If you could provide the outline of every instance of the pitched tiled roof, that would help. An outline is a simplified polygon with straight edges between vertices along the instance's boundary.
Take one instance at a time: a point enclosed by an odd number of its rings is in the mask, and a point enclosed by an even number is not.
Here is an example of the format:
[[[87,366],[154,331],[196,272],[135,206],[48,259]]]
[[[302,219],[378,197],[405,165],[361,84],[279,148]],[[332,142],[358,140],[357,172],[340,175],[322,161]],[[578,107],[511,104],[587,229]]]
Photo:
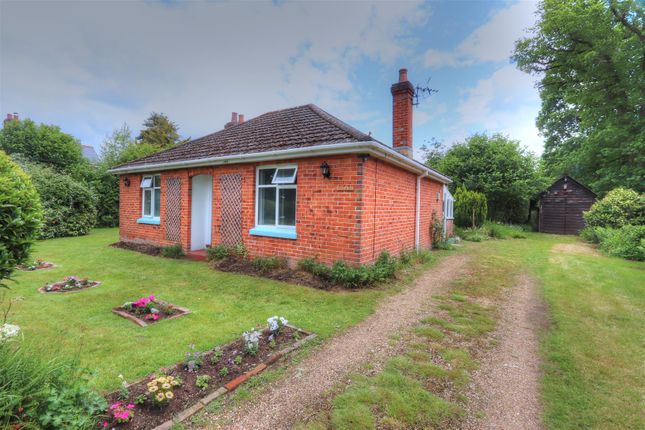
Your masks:
[[[132,167],[147,164],[154,164],[244,154],[250,154],[269,151],[308,147],[323,144],[369,141],[375,140],[312,104],[297,107],[266,113],[241,124],[235,125],[167,150],[130,162],[118,167]]]

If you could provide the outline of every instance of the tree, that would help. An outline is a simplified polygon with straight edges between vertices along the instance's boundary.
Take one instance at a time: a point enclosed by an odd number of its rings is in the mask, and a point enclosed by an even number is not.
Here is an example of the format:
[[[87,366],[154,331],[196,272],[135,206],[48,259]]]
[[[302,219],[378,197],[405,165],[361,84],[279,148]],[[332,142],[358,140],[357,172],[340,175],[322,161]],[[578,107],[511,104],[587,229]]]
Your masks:
[[[30,161],[49,165],[60,171],[72,172],[79,167],[88,164],[82,155],[80,142],[72,136],[62,132],[58,126],[42,124],[37,125],[30,119],[7,122],[0,132],[0,148],[10,155],[20,154],[22,158]]]
[[[423,144],[420,149],[423,154],[425,160],[425,164],[429,167],[435,169],[439,169],[444,156],[445,156],[446,150],[445,146],[443,141],[440,141],[435,138],[431,138],[427,145]]]
[[[144,128],[141,132],[137,139],[138,143],[142,143],[151,145],[159,149],[166,149],[186,142],[190,139],[182,140],[180,137],[178,131],[178,126],[168,118],[165,114],[153,112],[143,123]]]
[[[602,194],[620,185],[641,191],[645,188],[645,104],[645,9],[642,3],[632,0],[617,1],[593,0],[543,0],[539,7],[539,20],[529,36],[517,42],[513,58],[521,70],[541,76],[539,85],[542,107],[536,124],[545,137],[544,163],[547,170],[554,177],[567,172]]]
[[[469,190],[484,193],[488,203],[488,214],[491,219],[507,222],[525,222],[528,214],[529,200],[547,185],[540,172],[537,159],[520,147],[519,142],[500,134],[495,134],[490,137],[484,134],[474,134],[463,142],[453,145],[445,154],[437,166],[438,170],[450,177],[453,181],[452,190],[462,186]]]
[[[455,222],[458,226],[475,228],[482,225],[486,218],[488,209],[486,197],[483,193],[468,190],[462,186],[457,188],[454,195],[455,201]]]
[[[0,287],[5,287],[3,280],[8,279],[18,264],[25,263],[28,257],[30,248],[39,231],[42,218],[42,212],[39,197],[28,176],[4,152],[0,151],[0,283]]]

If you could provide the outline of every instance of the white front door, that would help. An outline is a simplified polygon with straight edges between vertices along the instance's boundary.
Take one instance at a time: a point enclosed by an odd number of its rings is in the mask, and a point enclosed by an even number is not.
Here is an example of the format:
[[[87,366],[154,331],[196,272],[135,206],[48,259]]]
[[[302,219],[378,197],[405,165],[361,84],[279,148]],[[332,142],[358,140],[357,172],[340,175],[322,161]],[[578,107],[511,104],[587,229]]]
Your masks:
[[[211,175],[197,175],[192,178],[192,195],[191,218],[191,250],[200,250],[206,248],[206,245],[211,243],[212,213],[212,186],[213,180]]]

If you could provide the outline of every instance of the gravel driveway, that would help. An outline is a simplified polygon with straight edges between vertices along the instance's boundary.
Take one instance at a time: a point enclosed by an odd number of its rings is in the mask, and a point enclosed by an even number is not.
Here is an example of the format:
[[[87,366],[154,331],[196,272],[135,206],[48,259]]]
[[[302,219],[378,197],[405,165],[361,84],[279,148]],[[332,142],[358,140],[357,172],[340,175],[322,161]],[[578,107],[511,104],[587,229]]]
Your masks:
[[[538,350],[540,329],[546,325],[546,309],[536,294],[535,281],[524,275],[519,277],[517,285],[511,289],[506,301],[500,304],[501,318],[493,337],[499,341],[498,345],[482,358],[480,367],[473,376],[470,408],[484,413],[484,418],[478,420],[474,419],[477,415],[473,410],[468,414],[470,418],[464,428],[471,430],[505,430],[510,429],[539,430],[543,428],[539,398],[539,386],[540,366]]]
[[[263,395],[230,410],[215,419],[225,429],[289,429],[297,422],[314,412],[321,404],[323,395],[350,372],[358,370],[365,363],[382,363],[391,353],[390,337],[410,328],[428,315],[431,308],[430,298],[450,286],[451,281],[465,272],[469,256],[464,254],[456,254],[444,258],[438,265],[425,272],[409,288],[384,300],[372,315],[346,332],[330,340],[279,380],[271,384]]]

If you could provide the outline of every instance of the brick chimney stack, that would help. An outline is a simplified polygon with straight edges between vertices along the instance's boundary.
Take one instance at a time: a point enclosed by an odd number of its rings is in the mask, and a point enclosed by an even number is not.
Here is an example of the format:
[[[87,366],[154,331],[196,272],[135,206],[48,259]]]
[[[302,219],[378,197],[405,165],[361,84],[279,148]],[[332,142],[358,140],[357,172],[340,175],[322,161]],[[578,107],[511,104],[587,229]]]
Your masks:
[[[239,114],[239,116],[237,112],[232,112],[231,119],[231,121],[225,124],[224,128],[226,129],[233,126],[244,123],[245,119],[243,114]]]
[[[407,69],[399,69],[399,81],[391,86],[391,92],[393,99],[393,136],[392,140],[393,148],[399,153],[408,157],[413,158],[413,142],[412,138],[413,116],[413,104],[414,86],[408,81],[407,74]]]
[[[4,126],[5,125],[9,122],[14,121],[19,121],[19,114],[17,113],[12,113],[14,114],[8,113],[7,114],[7,115],[3,122]]]

